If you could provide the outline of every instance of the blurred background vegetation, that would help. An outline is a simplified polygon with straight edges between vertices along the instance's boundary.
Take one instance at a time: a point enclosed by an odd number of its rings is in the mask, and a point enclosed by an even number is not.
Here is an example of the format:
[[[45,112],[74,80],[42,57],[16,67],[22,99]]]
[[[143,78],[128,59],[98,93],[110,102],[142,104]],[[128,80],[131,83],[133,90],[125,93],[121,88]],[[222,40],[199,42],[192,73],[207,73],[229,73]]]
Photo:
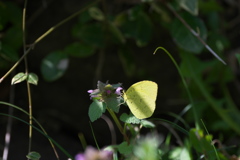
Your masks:
[[[168,50],[181,67],[193,97],[197,110],[199,119],[204,121],[209,132],[226,145],[239,145],[240,141],[239,137],[240,133],[239,94],[240,89],[238,55],[240,51],[239,45],[240,39],[240,0],[204,0],[200,1],[194,0],[190,1],[180,0],[173,1],[135,0],[116,0],[112,1],[106,0],[98,1],[93,5],[88,5],[95,1],[61,0],[40,0],[28,2],[26,16],[26,43],[29,47],[33,42],[50,28],[66,18],[84,8],[84,11],[74,18],[59,27],[34,46],[28,56],[28,70],[37,74],[39,78],[38,86],[32,86],[33,115],[39,120],[53,138],[71,153],[75,154],[82,149],[77,135],[82,132],[85,136],[88,144],[94,145],[89,123],[88,108],[91,102],[87,90],[96,88],[97,81],[113,83],[122,83],[125,89],[135,82],[142,80],[152,80],[159,84],[156,113],[152,116],[171,120],[175,119],[166,113],[172,112],[178,114],[190,103],[178,72],[170,59],[164,52],[159,50],[154,56],[153,53],[156,48],[161,46]],[[23,46],[22,39],[22,20],[23,0],[13,0],[11,1],[0,1],[0,72],[2,77],[22,55]],[[24,72],[24,63],[21,63],[11,76],[7,77],[0,85],[0,101],[9,101],[10,96],[14,96],[13,104],[20,106],[28,111],[28,102],[26,84],[22,83],[11,86],[11,79],[17,72]],[[28,131],[28,126],[15,120],[13,124],[12,141],[10,152],[10,156],[24,157],[27,151]],[[103,146],[111,144],[110,131],[105,121],[100,120],[92,124],[99,144]],[[33,148],[49,159],[54,156],[46,138],[34,131],[33,140]],[[180,20],[177,16],[181,17],[228,65],[225,65],[214,57]],[[7,119],[0,116],[0,150],[3,150],[5,130]],[[193,114],[190,109],[183,118],[190,126],[194,124]],[[14,115],[27,120],[27,116],[14,110]],[[157,130],[164,135],[169,131],[161,126]],[[1,112],[8,112],[8,107],[1,107]],[[128,111],[127,107],[122,107],[120,112]],[[119,138],[118,142],[123,139]]]

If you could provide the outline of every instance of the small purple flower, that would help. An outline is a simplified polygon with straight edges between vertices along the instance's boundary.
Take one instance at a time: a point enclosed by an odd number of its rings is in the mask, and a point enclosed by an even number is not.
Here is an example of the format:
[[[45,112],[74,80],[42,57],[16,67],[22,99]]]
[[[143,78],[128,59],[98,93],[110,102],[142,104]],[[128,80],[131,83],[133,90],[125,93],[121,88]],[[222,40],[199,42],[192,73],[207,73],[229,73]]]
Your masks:
[[[118,87],[115,92],[115,94],[120,95],[121,95],[121,91],[124,89],[122,87]]]
[[[84,153],[85,154],[81,154],[81,153],[76,155],[75,158],[75,160],[112,160],[113,158],[113,152],[109,151],[101,150],[100,151],[90,146],[88,147],[87,147]]]
[[[86,160],[112,160],[113,154],[111,151],[100,150],[100,151],[92,147],[87,147],[86,151],[85,149],[85,154]]]
[[[107,84],[106,82],[106,84],[99,81],[98,82],[98,86],[97,84],[98,88],[94,90],[91,90],[93,89],[87,91],[90,95],[90,99],[96,98],[100,101],[105,102],[110,98],[117,97],[117,96],[121,96],[122,87],[119,86],[121,86],[120,82],[119,84]]]
[[[93,93],[94,90],[88,90],[87,92],[89,93]]]
[[[111,90],[106,90],[106,92],[108,95],[111,94]]]
[[[84,155],[84,154],[79,153],[79,155],[78,153],[75,157],[75,160],[86,160],[86,159]]]

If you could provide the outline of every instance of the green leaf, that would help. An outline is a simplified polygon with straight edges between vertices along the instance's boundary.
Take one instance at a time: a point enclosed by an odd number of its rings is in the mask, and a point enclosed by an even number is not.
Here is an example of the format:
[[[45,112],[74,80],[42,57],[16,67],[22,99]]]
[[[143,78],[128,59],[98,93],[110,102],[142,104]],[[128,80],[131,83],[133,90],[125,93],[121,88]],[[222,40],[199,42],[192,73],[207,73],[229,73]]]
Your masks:
[[[95,50],[95,47],[92,46],[88,44],[84,43],[74,42],[76,43],[73,43],[67,46],[64,50],[65,53],[69,55],[81,58],[83,58],[93,55]]]
[[[175,159],[180,160],[191,160],[191,157],[189,151],[184,147],[185,148],[181,147],[175,147],[177,148],[173,148],[170,152],[169,155],[169,159],[172,160],[177,160]]]
[[[98,47],[103,47],[104,45],[104,39],[105,41],[104,35],[103,28],[101,24],[99,23],[90,23],[92,24],[87,24],[79,26],[76,25],[73,29],[72,34],[73,32],[74,37],[78,38],[87,43],[90,45],[92,45]]]
[[[133,38],[136,40],[136,44],[140,47],[142,47],[146,45],[150,40],[152,37],[153,24],[147,14],[143,11],[141,7],[137,6],[131,10],[129,16],[127,17],[125,17],[125,21],[123,22],[121,27],[123,34],[127,37]]]
[[[133,124],[140,124],[141,120],[135,117],[134,115],[130,114],[129,115],[125,113],[124,113],[120,116],[120,120],[126,123]]]
[[[34,73],[29,73],[27,79],[28,83],[30,83],[36,85],[38,84],[38,76]]]
[[[99,21],[103,21],[105,18],[103,13],[99,8],[95,7],[93,7],[89,8],[88,12],[89,10],[89,15],[94,19]]]
[[[155,128],[155,124],[147,120],[141,120],[141,125],[145,127],[146,128]]]
[[[211,13],[216,11],[217,12],[224,11],[224,5],[220,6],[222,5],[215,0],[209,0],[207,1],[199,1],[199,8],[201,11],[201,13]]]
[[[127,74],[128,77],[130,77],[134,75],[136,71],[136,65],[134,62],[133,50],[132,52],[129,48],[125,47],[123,47],[119,49],[118,52],[123,68],[124,68],[125,74]]]
[[[200,144],[200,140],[203,136],[203,132],[202,130],[192,129],[191,129],[189,133],[190,141],[192,144],[192,145],[196,151],[201,152],[203,151],[203,147],[201,143]]]
[[[10,28],[4,33],[4,37],[3,41],[7,44],[8,44],[14,49],[19,49],[22,45],[22,32],[21,27],[17,26],[14,26]],[[21,23],[20,21],[19,23]]]
[[[206,135],[205,137],[202,130],[192,129],[190,131],[190,140],[192,144],[192,145],[196,150],[197,151],[201,153],[206,153],[205,157],[206,156],[209,160],[214,160],[216,159],[216,155],[213,145],[211,144],[212,140],[212,135]]]
[[[158,136],[157,136],[153,134],[148,134],[146,137],[139,139],[136,146],[134,146],[133,152],[136,157],[139,159],[137,160],[158,160],[160,159],[159,154],[158,147],[161,142],[161,141]]]
[[[87,10],[83,12],[79,15],[78,22],[79,22],[76,26],[80,27],[81,26],[86,23],[92,20],[92,17],[90,15],[88,10]]]
[[[198,0],[180,0],[178,1],[181,7],[193,15],[198,15]]]
[[[197,37],[192,34],[190,30],[189,30],[176,18],[172,23],[170,29],[171,34],[175,41],[178,46],[186,50],[187,51],[195,53],[199,53],[203,50],[204,46],[198,39]],[[207,30],[202,20],[187,13],[183,13],[185,14],[180,15],[191,27],[194,31],[198,33],[203,40],[206,40],[207,34]]]
[[[35,152],[31,152],[29,153],[27,154],[29,155],[26,155],[27,158],[31,160],[38,160],[42,157],[41,156],[39,153]]]
[[[13,48],[11,44],[8,44],[4,42],[0,42],[0,52],[1,58],[2,56],[5,60],[13,62],[18,60],[19,58],[18,54],[16,50],[16,49]]]
[[[106,98],[104,100],[106,104],[107,104],[108,108],[112,109],[115,113],[118,113],[119,111],[120,101],[121,99],[117,97],[117,95],[112,97]]]
[[[19,73],[13,77],[11,83],[12,85],[15,84],[19,83],[27,79],[27,75],[25,73],[21,72]]]
[[[119,152],[120,153],[124,155],[126,155],[131,154],[133,150],[133,146],[132,145],[127,143],[128,142],[123,142],[117,146],[117,148]]]
[[[103,112],[104,113],[106,109],[106,104],[103,102],[101,102],[97,100],[93,99],[93,102],[91,104],[89,108],[89,110],[88,114],[91,121],[92,122],[93,122],[102,116]]]
[[[125,38],[122,33],[114,24],[110,23],[109,22],[109,26],[108,26],[111,33],[112,33],[113,39],[114,41],[116,38],[117,43],[125,44],[124,43],[126,42]]]
[[[69,61],[67,55],[62,53],[62,52],[57,51],[52,53],[51,53],[46,57],[43,60],[41,66],[41,72],[43,76],[46,81],[52,81],[56,80],[62,76],[65,72],[68,66]]]
[[[209,34],[209,39],[208,37],[207,43],[210,47],[211,45],[212,50],[213,50],[217,53],[224,53],[225,49],[230,46],[230,41],[224,36],[219,33],[215,32],[213,32]]]
[[[238,61],[239,67],[240,65],[240,53],[239,53],[235,54],[235,55]]]

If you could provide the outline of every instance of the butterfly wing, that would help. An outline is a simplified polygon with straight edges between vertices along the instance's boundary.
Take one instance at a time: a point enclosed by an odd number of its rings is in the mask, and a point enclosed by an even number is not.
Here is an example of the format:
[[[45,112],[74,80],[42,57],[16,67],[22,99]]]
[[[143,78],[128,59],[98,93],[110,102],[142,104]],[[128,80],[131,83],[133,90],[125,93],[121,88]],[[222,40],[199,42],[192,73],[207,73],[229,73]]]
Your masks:
[[[142,119],[150,117],[153,113],[155,109],[156,104],[155,103],[156,100],[158,87],[156,83],[151,81],[142,81],[134,84],[129,88],[123,96],[125,100],[131,111],[137,118]]]

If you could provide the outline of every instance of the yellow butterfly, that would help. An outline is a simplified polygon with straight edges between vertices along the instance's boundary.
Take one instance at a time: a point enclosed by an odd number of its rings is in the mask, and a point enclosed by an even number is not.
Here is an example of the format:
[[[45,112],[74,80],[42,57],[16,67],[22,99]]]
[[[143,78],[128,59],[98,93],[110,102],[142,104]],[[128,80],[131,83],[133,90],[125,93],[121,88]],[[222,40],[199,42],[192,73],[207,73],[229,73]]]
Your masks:
[[[133,114],[133,115],[139,119],[144,119],[150,117],[154,112],[156,104],[155,103],[157,96],[158,87],[157,83],[150,81],[144,80],[146,81],[141,81],[134,84],[125,92],[124,91],[123,97],[128,106]]]

